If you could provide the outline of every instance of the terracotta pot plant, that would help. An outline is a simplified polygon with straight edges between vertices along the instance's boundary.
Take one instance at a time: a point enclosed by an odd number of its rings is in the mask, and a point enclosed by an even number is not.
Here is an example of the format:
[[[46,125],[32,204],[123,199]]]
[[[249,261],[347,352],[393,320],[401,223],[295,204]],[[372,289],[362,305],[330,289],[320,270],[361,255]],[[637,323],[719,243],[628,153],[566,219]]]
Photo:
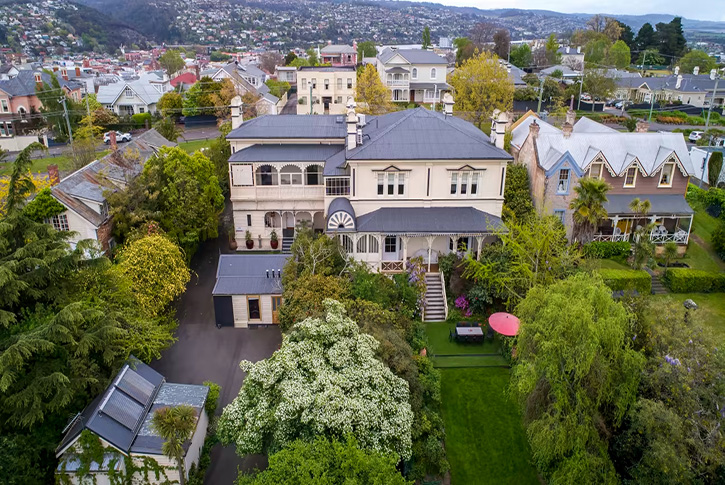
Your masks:
[[[245,234],[245,242],[247,249],[252,249],[254,246],[254,242],[252,238],[251,232],[247,230]]]
[[[273,230],[270,235],[270,247],[275,250],[277,249],[279,244],[278,239],[277,233]]]
[[[238,247],[238,245],[235,238],[235,232],[234,228],[230,228],[228,232],[229,238],[229,246],[231,250],[236,250]]]

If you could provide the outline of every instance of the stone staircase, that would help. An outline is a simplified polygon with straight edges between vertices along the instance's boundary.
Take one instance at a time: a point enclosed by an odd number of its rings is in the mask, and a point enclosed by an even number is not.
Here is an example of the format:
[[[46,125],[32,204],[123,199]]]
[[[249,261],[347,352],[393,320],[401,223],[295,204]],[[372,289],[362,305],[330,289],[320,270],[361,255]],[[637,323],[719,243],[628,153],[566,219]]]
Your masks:
[[[282,244],[281,248],[283,253],[287,254],[291,253],[291,247],[293,242],[293,238],[291,237],[283,237],[282,240]]]
[[[446,317],[445,312],[445,290],[442,285],[439,273],[425,273],[426,283],[426,295],[425,293],[426,306],[424,316],[424,322],[432,322],[445,321]]]
[[[649,268],[645,268],[648,273],[650,274],[651,278],[651,286],[652,294],[667,294],[668,290],[658,276]]]

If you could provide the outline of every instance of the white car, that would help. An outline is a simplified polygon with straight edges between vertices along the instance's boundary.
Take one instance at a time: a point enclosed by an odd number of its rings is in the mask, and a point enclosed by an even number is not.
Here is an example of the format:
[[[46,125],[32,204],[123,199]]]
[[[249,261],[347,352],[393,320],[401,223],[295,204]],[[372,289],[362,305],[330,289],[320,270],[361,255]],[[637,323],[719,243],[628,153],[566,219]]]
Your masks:
[[[691,142],[695,142],[703,138],[704,132],[702,131],[692,131],[688,137]]]
[[[132,138],[131,134],[129,133],[124,133],[117,131],[116,132],[116,141],[117,143],[126,142],[130,142]],[[112,132],[108,132],[104,134],[104,138],[103,139],[105,144],[110,144],[110,133]]]

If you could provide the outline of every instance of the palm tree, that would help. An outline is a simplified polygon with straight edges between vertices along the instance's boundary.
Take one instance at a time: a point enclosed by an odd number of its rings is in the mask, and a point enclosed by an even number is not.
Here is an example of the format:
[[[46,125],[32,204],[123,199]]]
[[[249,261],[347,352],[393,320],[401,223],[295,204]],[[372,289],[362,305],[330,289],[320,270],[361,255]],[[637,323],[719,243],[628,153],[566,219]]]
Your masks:
[[[600,179],[586,177],[579,180],[579,184],[574,189],[577,195],[570,203],[569,208],[574,210],[573,215],[574,228],[573,229],[573,238],[583,244],[590,242],[593,238],[594,233],[600,221],[607,217],[607,212],[603,205],[608,201],[606,195],[611,187],[608,183]]]
[[[164,407],[155,411],[152,420],[152,428],[159,436],[165,440],[162,446],[162,452],[170,458],[176,460],[179,473],[179,481],[180,485],[185,485],[184,453],[183,444],[191,437],[195,429],[197,420],[197,414],[193,407],[186,405],[180,405],[175,407]]]
[[[655,224],[651,222],[635,230],[635,235],[634,256],[633,261],[635,269],[640,269],[654,252],[654,248],[647,235],[650,234]],[[641,217],[645,217],[651,209],[651,204],[648,199],[642,200],[638,198],[634,198],[629,205],[630,210],[635,214],[635,224],[638,224]]]
[[[629,205],[629,209],[637,216],[643,217],[650,212],[651,208],[651,202],[647,199],[641,200],[638,198],[634,198]],[[639,217],[635,218],[635,223],[639,223]]]
[[[672,241],[670,241],[664,244],[665,268],[666,271],[671,260],[676,258],[678,254],[678,247],[676,243]]]

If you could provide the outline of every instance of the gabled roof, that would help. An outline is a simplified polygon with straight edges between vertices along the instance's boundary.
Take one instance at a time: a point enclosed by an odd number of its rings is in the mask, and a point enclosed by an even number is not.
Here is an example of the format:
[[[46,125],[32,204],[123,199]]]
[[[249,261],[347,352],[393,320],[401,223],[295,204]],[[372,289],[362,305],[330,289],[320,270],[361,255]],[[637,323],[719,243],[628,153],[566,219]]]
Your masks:
[[[530,131],[530,125],[535,121],[540,126],[539,133],[562,133],[559,129],[548,123],[540,119],[537,114],[530,110],[513,124],[511,129],[512,133],[511,145],[515,147],[520,148],[528,136]]]
[[[289,256],[284,254],[222,254],[219,259],[217,273],[217,280],[211,295],[220,296],[254,294],[282,294],[281,272]]]
[[[385,48],[378,56],[379,61],[384,64],[393,58],[396,54],[399,55],[409,63],[412,64],[442,64],[447,65],[447,60],[430,51],[419,49],[399,49]]]
[[[584,116],[579,119],[573,126],[573,133],[617,133],[619,132],[615,129],[607,126],[601,123],[592,120]]]
[[[0,90],[11,96],[31,96],[36,94],[36,84],[35,77],[36,71],[28,70],[19,70],[17,76],[6,80],[0,80]],[[61,78],[57,72],[56,77],[61,87],[69,91],[82,88],[82,84],[76,81],[71,80],[67,81]],[[51,75],[45,72],[40,72],[42,81],[50,85],[52,81]]]
[[[422,108],[417,108],[373,117],[363,128],[363,144],[347,152],[346,160],[423,160],[446,159],[512,159],[511,155],[491,144],[489,137],[472,124],[454,116],[449,116]]]
[[[144,79],[130,80],[126,81],[122,80],[118,82],[106,85],[99,86],[97,97],[98,102],[105,105],[110,105],[114,104],[125,90],[126,88],[130,88],[136,97],[137,95],[141,101],[147,105],[151,105],[157,103],[164,93],[160,92],[153,84],[160,82],[145,78]]]

